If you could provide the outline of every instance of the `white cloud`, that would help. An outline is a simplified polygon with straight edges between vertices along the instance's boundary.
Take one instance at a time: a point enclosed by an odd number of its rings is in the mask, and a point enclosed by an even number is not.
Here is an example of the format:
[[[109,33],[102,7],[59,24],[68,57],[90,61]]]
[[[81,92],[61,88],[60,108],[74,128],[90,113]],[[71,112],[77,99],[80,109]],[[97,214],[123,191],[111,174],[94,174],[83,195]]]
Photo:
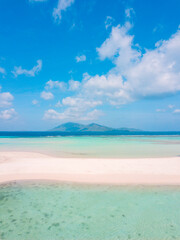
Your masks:
[[[83,117],[82,116],[81,120],[85,120],[85,121],[98,119],[99,117],[104,115],[102,111],[100,110],[95,109],[89,112]]]
[[[39,103],[35,98],[32,102],[33,105],[37,105]]]
[[[53,12],[53,16],[55,20],[56,21],[60,22],[62,17],[62,11],[66,11],[67,8],[71,6],[74,2],[74,0],[59,0],[58,3],[57,8],[54,8]]]
[[[140,48],[137,44],[134,43],[134,36],[129,34],[129,31],[133,26],[127,21],[124,26],[119,26],[113,27],[109,37],[107,38],[97,50],[100,60],[109,59],[114,65],[110,71],[103,75],[98,75],[90,76],[87,72],[83,76],[83,80],[81,81],[79,90],[75,96],[67,97],[62,100],[63,107],[66,107],[65,111],[60,113],[52,110],[45,115],[50,114],[49,119],[74,119],[85,119],[88,113],[95,110],[93,108],[99,105],[108,103],[116,106],[129,103],[144,98],[165,97],[165,96],[176,93],[180,91],[180,30],[179,30],[167,40],[162,40],[156,43],[154,49],[149,50]],[[175,109],[173,113],[178,113],[180,109]],[[157,112],[165,111],[161,109],[157,109]]]
[[[76,56],[75,60],[76,58],[76,62],[82,62],[86,61],[86,56],[84,55],[79,55],[81,56]]]
[[[8,109],[6,110],[0,111],[0,119],[7,120],[9,120],[17,117],[17,113],[16,113],[15,109],[11,108],[12,109]]]
[[[168,107],[169,108],[171,109],[175,107],[175,105],[169,104]]]
[[[79,81],[69,80],[69,89],[70,91],[74,91],[78,90],[81,84]]]
[[[83,98],[77,97],[67,97],[63,99],[62,102],[63,105],[73,107],[78,107],[80,110],[80,108],[83,109],[92,108],[96,106],[100,105],[103,103],[100,101],[88,100]]]
[[[130,86],[132,87],[135,95],[141,97],[148,96],[161,95],[165,94],[174,93],[180,90],[180,84],[179,80],[180,74],[180,59],[179,55],[180,47],[180,33],[179,31],[174,35],[167,41],[163,41],[161,45],[157,47],[153,50],[147,51],[143,54],[141,58],[135,60],[135,63],[126,70],[129,71],[125,73]]]
[[[63,113],[60,113],[54,110],[54,109],[50,109],[46,111],[45,111],[43,119],[46,120],[56,120],[59,119],[57,120],[64,119],[63,117]]]
[[[128,34],[128,32],[131,27],[130,23],[126,22],[124,26],[113,27],[109,38],[104,41],[100,48],[96,48],[101,60],[108,58],[114,63],[115,67],[110,70],[106,75],[92,77],[86,82],[85,86],[94,85],[94,92],[98,94],[109,96],[109,102],[120,104],[146,97],[162,96],[163,97],[167,94],[173,94],[180,91],[180,48],[180,32],[179,30],[167,40],[158,42],[153,50],[147,50],[143,54],[134,42],[134,36]],[[112,83],[118,87],[114,90],[111,88],[105,90],[106,86],[111,85]],[[115,103],[112,98],[116,99]],[[111,75],[111,81],[109,79]]]
[[[48,80],[50,81],[46,82],[46,84],[45,88],[48,89],[58,88],[62,90],[65,90],[66,86],[67,85],[63,82],[57,81]]]
[[[37,65],[35,66],[30,70],[23,69],[21,66],[18,67],[14,67],[14,71],[11,72],[13,73],[15,77],[18,77],[19,75],[23,75],[23,74],[27,76],[33,77],[38,73],[41,71],[42,67],[42,60],[37,60]]]
[[[101,114],[102,116],[102,112],[99,110],[94,109],[93,111],[87,112],[86,113],[82,112],[81,113],[78,109],[72,108],[74,109],[69,108],[62,112],[58,112],[52,109],[46,110],[43,119],[46,120],[79,120],[84,120],[84,121],[97,119]]]
[[[6,72],[4,68],[0,67],[0,73],[5,74]]]
[[[45,100],[49,100],[54,98],[54,95],[50,92],[43,91],[42,93],[41,91],[41,98],[43,98]]]
[[[48,80],[50,81],[46,82],[45,89],[52,89],[57,88],[64,91],[65,90],[76,91],[80,88],[81,83],[79,81],[75,81],[71,79],[71,80],[68,81],[68,84],[62,81],[56,81]]]
[[[111,16],[107,16],[105,22],[105,28],[108,29],[112,24],[114,20]]]
[[[106,76],[104,75],[100,75],[102,76],[96,75],[92,77],[90,75],[89,77],[84,83],[84,88],[93,89],[97,92],[98,96],[99,95],[101,94],[100,90],[101,91],[105,90],[106,91],[108,90],[109,92],[112,88],[113,91],[118,88],[122,88],[123,86],[123,78],[122,80],[121,76],[117,76],[113,74],[110,74]],[[104,93],[102,91],[102,93],[103,95]]]
[[[119,101],[122,104],[133,101],[133,99],[125,90],[126,86],[126,82],[124,83],[121,75],[116,75],[112,73],[110,73],[106,75],[100,75],[102,76],[96,75],[91,77],[86,75],[84,80],[83,83],[84,83],[83,87],[84,95],[93,98],[99,98],[109,102],[112,105],[119,105]]]
[[[12,102],[14,99],[13,95],[9,92],[0,92],[0,104],[0,108],[8,107],[12,105]],[[1,85],[0,87],[0,91],[1,91]]]
[[[175,113],[180,113],[180,109],[176,109],[172,112]]]
[[[134,63],[134,61],[137,61],[139,56],[140,56],[140,52],[135,48],[131,47],[133,46],[133,42],[134,36],[128,35],[128,31],[131,29],[132,25],[128,22],[125,22],[127,23],[123,26],[118,25],[117,27],[112,27],[112,31],[109,38],[107,38],[104,42],[100,47],[101,48],[97,48],[97,51],[99,55],[100,60],[106,60],[104,59],[108,58],[111,60],[122,69],[121,71],[126,69],[130,67],[130,64]]]
[[[77,97],[67,97],[63,99],[62,100],[62,105],[59,101],[58,103],[59,103],[61,107],[66,107],[66,109],[64,111],[60,112],[55,111],[54,109],[50,109],[46,111],[45,112],[43,119],[60,120],[92,120],[97,118],[102,115],[102,112],[101,111],[96,109],[90,110],[91,109],[97,106],[102,104],[102,102],[100,101],[88,100],[83,98]]]

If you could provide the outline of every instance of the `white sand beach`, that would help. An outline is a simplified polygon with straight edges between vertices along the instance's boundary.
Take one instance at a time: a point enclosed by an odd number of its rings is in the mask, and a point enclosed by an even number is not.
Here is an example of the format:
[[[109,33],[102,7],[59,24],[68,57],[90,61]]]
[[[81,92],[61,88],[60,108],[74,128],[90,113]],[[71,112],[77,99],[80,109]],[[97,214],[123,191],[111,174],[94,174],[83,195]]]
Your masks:
[[[126,184],[135,185],[139,184],[148,185],[180,185],[180,157],[172,158],[154,158],[132,159],[94,159],[86,158],[88,159],[80,158],[56,158],[38,153],[28,152],[0,152],[0,183],[11,181],[24,180],[56,180],[64,182],[89,183],[94,184],[117,184],[122,185]]]

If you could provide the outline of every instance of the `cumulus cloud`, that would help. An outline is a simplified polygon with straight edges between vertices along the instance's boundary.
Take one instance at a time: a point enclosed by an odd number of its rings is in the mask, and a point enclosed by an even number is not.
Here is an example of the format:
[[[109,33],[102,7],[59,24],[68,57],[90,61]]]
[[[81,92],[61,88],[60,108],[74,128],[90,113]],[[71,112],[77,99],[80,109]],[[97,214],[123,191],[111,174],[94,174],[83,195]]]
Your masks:
[[[0,119],[6,120],[10,120],[16,118],[17,116],[17,114],[14,108],[10,108],[12,109],[8,109],[6,110],[0,111]]]
[[[41,71],[42,67],[42,60],[37,60],[37,65],[35,66],[31,69],[30,70],[24,69],[20,66],[18,67],[14,67],[14,70],[12,72],[16,78],[17,77],[20,75],[25,75],[31,77],[33,77]]]
[[[14,99],[13,95],[9,92],[0,92],[0,104],[0,108],[8,107],[12,105],[12,102]],[[0,87],[0,91],[1,91],[1,85]]]
[[[107,58],[113,61],[120,69],[124,70],[128,68],[137,61],[140,55],[140,51],[138,51],[137,47],[133,47],[133,42],[134,36],[129,35],[128,32],[132,27],[132,25],[128,22],[126,22],[124,26],[117,25],[119,26],[115,27],[112,27],[112,30],[109,38],[107,38],[104,42],[97,50],[100,60],[104,60]]]
[[[45,87],[46,90],[58,88],[56,89],[59,89],[63,91],[67,90],[71,91],[75,91],[79,89],[81,84],[79,81],[76,81],[71,79],[71,80],[68,81],[68,83],[66,83],[62,81],[56,81],[48,80],[50,81],[46,82]]]
[[[94,91],[98,94],[109,96],[109,102],[120,104],[123,104],[129,101],[134,101],[141,98],[148,97],[161,96],[163,97],[169,94],[173,94],[180,91],[180,38],[180,32],[179,30],[167,40],[162,40],[156,44],[154,50],[146,50],[143,54],[137,44],[134,43],[134,37],[128,33],[132,26],[130,23],[126,22],[124,26],[113,27],[110,35],[98,49],[97,47],[97,51],[101,60],[109,59],[114,63],[115,67],[110,70],[107,74],[99,76],[100,75],[93,76],[89,78],[85,85],[90,86],[94,85]],[[117,87],[116,89],[108,88],[105,92],[105,87],[113,83]],[[112,80],[109,80],[110,76]],[[112,99],[116,99],[116,102]]]
[[[89,112],[84,116],[80,119],[87,121],[90,120],[94,120],[99,118],[99,117],[104,115],[102,111],[100,110],[95,109]]]
[[[45,88],[48,89],[58,88],[62,90],[65,90],[66,86],[67,85],[63,82],[57,81],[48,80],[50,81],[46,82],[46,84]]]
[[[93,108],[102,104],[102,102],[100,101],[88,100],[83,98],[77,97],[67,97],[62,99],[62,103],[58,102],[58,105],[63,108],[66,107],[66,109],[61,112],[57,112],[56,110],[52,109],[50,109],[46,111],[45,112],[43,119],[56,120],[84,120],[84,121],[88,120],[92,120],[97,118],[102,115],[102,111],[101,111],[97,109],[93,109]],[[57,103],[56,106],[57,108]]]
[[[92,112],[96,106],[107,103],[116,106],[129,103],[144,98],[164,97],[180,92],[180,29],[168,39],[159,41],[155,44],[154,49],[142,49],[138,44],[134,42],[134,36],[129,33],[132,28],[132,23],[127,22],[122,26],[113,27],[109,36],[101,45],[97,50],[99,57],[102,61],[106,59],[110,60],[114,65],[107,74],[90,76],[88,73],[84,73],[78,92],[73,96],[65,98],[62,101],[63,107],[66,107],[65,111],[60,113],[52,111],[46,113],[54,116],[51,118],[61,118],[65,119],[67,115],[69,119],[72,114],[72,118],[79,119],[87,116],[87,112]],[[180,109],[175,109],[173,113],[178,113]],[[157,109],[157,112],[165,111],[161,109]],[[173,108],[171,105],[167,108]]]
[[[84,98],[76,97],[67,97],[62,100],[63,105],[73,107],[77,107],[82,109],[83,107],[83,109],[92,108],[94,107],[102,104],[102,101],[86,100]]]
[[[43,98],[45,100],[49,100],[54,98],[54,95],[50,92],[44,91],[42,92],[41,93],[41,98]]]
[[[81,56],[76,56],[75,60],[76,58],[76,62],[82,62],[86,61],[86,56],[84,55],[79,55]]]
[[[53,16],[55,20],[55,21],[60,22],[62,17],[62,11],[66,11],[67,8],[71,6],[74,2],[74,0],[59,0],[58,3],[57,7],[55,9],[54,7]]]
[[[58,112],[53,109],[48,109],[50,110],[45,111],[44,117],[42,117],[46,120],[86,120],[94,120],[98,118],[103,113],[99,110],[95,109],[92,111],[84,113],[85,112],[80,112],[78,108],[72,108],[74,109],[69,108],[62,112]]]
[[[83,81],[83,87],[84,95],[93,98],[101,99],[104,101],[106,101],[112,105],[116,105],[123,104],[133,101],[134,99],[125,91],[127,83],[126,82],[124,83],[121,75],[117,75],[112,73],[108,73],[107,75],[102,75],[88,76],[86,75]]]

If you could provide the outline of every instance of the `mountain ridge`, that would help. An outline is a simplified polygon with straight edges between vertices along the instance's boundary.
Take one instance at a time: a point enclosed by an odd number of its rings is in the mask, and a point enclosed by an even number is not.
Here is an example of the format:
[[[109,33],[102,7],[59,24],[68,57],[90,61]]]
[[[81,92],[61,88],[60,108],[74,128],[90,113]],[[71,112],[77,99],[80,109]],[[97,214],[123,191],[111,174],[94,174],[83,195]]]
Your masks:
[[[102,133],[108,133],[129,132],[137,132],[142,131],[142,130],[131,128],[115,128],[109,127],[102,125],[94,123],[86,124],[81,124],[72,122],[69,122],[61,124],[54,128],[48,131],[60,132],[71,133],[97,133],[95,132]]]

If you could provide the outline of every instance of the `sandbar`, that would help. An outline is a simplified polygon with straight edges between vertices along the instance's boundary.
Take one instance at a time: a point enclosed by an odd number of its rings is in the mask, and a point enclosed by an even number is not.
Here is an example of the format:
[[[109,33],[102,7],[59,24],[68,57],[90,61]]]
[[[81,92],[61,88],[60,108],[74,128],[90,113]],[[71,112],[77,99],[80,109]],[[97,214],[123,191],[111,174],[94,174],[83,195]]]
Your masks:
[[[0,152],[0,183],[3,183],[11,181],[28,180],[53,180],[63,182],[83,183],[90,184],[104,184],[127,185],[180,185],[180,157],[160,158],[119,159],[87,158],[63,158],[53,157],[39,153],[31,152]]]

